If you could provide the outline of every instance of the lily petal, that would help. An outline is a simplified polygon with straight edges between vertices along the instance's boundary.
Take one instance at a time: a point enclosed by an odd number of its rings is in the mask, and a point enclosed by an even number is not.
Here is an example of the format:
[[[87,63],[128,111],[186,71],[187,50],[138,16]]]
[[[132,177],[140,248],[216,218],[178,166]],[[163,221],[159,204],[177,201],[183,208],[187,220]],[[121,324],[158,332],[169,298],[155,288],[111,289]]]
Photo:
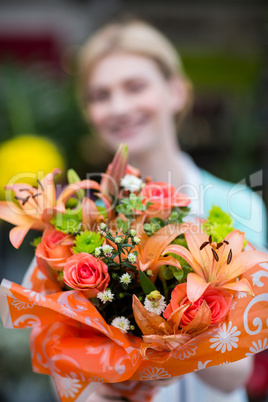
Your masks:
[[[127,168],[128,156],[128,148],[125,144],[121,143],[112,161],[109,165],[106,174],[103,175],[100,186],[101,188],[101,192],[109,198],[111,195],[114,196],[118,194],[120,184],[120,180],[125,176]]]
[[[204,276],[202,269],[197,262],[193,257],[189,251],[184,247],[176,244],[171,244],[166,248],[162,254],[165,255],[163,254],[173,253],[178,255],[185,259],[198,275],[203,276]]]
[[[229,289],[234,291],[243,292],[247,293],[254,297],[254,294],[251,286],[249,282],[246,278],[242,278],[241,280],[229,283],[222,285],[223,288]]]
[[[57,201],[56,206],[57,211],[63,213],[65,212],[65,205],[69,198],[81,189],[100,190],[100,186],[97,182],[90,180],[85,180],[69,185],[67,188],[66,187],[60,195]]]
[[[14,225],[18,225],[22,226],[28,224],[30,224],[36,219],[29,216],[25,215],[24,211],[16,205],[13,203],[9,203],[5,201],[0,201],[0,219],[2,219]]]
[[[205,331],[209,326],[211,322],[212,317],[210,308],[209,307],[205,301],[204,300],[202,304],[199,308],[195,316],[191,322],[191,323],[184,327],[182,331],[185,333],[192,335],[197,335]]]
[[[217,280],[224,281],[231,280],[239,276],[255,265],[266,262],[268,262],[268,254],[255,250],[250,251],[245,251],[238,255],[236,257],[228,266],[226,262],[223,266],[222,266],[218,274]]]
[[[245,237],[245,233],[238,230],[234,230],[228,234],[225,239],[229,242],[229,244],[223,243],[222,247],[217,251],[217,253],[219,257],[219,262],[218,264],[220,268],[224,263],[226,263],[230,249],[232,250],[232,254],[233,258],[237,256],[242,251]]]
[[[133,309],[134,317],[137,324],[141,330],[144,335],[159,335],[172,334],[172,329],[165,319],[158,315],[152,312],[148,312],[139,300],[134,294],[133,297],[133,306],[132,304]]]
[[[187,276],[187,295],[188,299],[192,302],[194,302],[199,299],[208,287],[213,282],[206,282],[206,280],[198,275],[194,273],[189,273]]]
[[[32,226],[31,224],[29,225],[21,226],[17,226],[11,229],[9,233],[10,241],[14,247],[18,249],[29,230],[30,230]]]
[[[185,238],[190,252],[198,263],[200,267],[202,267],[205,272],[209,272],[213,264],[213,255],[209,246],[205,247],[200,251],[200,247],[204,242],[208,241],[208,235],[203,232],[199,226],[192,224],[190,230],[185,233]]]
[[[97,219],[100,215],[100,214],[96,205],[93,201],[86,197],[83,199],[82,206],[82,220],[83,226],[88,230],[93,230]]]
[[[184,223],[182,224],[170,224],[165,226],[156,232],[155,234],[148,238],[147,242],[145,244],[143,252],[145,259],[144,263],[155,260],[159,258],[163,251],[175,238],[189,229],[189,225]]]

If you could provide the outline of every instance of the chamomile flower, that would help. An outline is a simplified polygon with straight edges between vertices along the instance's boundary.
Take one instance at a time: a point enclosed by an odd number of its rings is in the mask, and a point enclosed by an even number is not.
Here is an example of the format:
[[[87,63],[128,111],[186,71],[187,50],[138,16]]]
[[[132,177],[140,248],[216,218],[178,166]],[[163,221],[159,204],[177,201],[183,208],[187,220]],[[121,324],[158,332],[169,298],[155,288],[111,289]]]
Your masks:
[[[121,180],[121,185],[124,189],[129,191],[132,192],[138,191],[140,190],[143,183],[142,180],[135,176],[134,175],[126,174]]]
[[[122,238],[120,236],[116,236],[114,240],[116,244],[120,244],[122,242]]]
[[[95,247],[94,253],[95,257],[99,257],[100,256],[102,251],[102,247],[97,247],[96,249]]]
[[[122,316],[120,317],[116,317],[111,323],[111,325],[115,327],[120,329],[123,333],[126,333],[130,328],[130,322],[126,317]]]
[[[141,239],[137,236],[136,235],[133,239],[133,243],[138,244],[140,243]]]
[[[106,224],[102,222],[100,225],[100,229],[103,230],[105,230],[107,226]]]
[[[136,230],[132,229],[130,230],[130,234],[132,237],[136,236]]]
[[[106,244],[107,245],[102,246],[102,249],[105,255],[105,256],[109,256],[111,255],[113,251],[113,247]]]
[[[130,263],[135,263],[137,258],[135,254],[134,253],[130,253],[127,258]]]
[[[110,289],[106,289],[105,291],[101,292],[100,291],[97,295],[97,299],[98,297],[103,303],[104,305],[107,302],[112,302],[114,298],[114,294],[112,293]]]
[[[131,283],[132,279],[131,275],[127,273],[124,273],[120,278],[120,282],[123,284],[127,285]]]
[[[151,292],[151,294],[145,297],[144,305],[147,311],[152,312],[158,315],[161,315],[165,309],[166,308],[166,304],[164,296],[163,296],[158,292],[156,292],[160,294],[155,296],[150,297],[153,292]]]

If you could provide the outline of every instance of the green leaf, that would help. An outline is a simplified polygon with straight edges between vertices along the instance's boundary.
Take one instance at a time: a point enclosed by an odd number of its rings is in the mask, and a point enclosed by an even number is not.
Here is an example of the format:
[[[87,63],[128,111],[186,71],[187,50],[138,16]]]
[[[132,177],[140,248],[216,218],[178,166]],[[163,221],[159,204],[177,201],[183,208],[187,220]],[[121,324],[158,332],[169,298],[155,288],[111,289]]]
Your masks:
[[[173,271],[168,265],[165,269],[164,274],[164,278],[167,280],[169,280],[173,279],[174,275],[173,276]]]
[[[36,246],[42,242],[42,236],[40,236],[35,238],[34,238],[32,242],[30,242],[30,245],[34,247],[34,248],[38,247]]]
[[[175,278],[179,281],[181,281],[183,279],[184,275],[184,271],[179,269],[175,269],[174,271],[173,269],[173,274]]]
[[[81,181],[80,177],[78,175],[75,171],[74,169],[69,169],[67,172],[67,177],[69,184],[71,184],[76,183]],[[75,194],[77,194],[80,201],[81,203],[85,195],[85,191],[82,189],[81,189]]]
[[[153,283],[150,280],[146,274],[142,271],[140,271],[140,281],[142,289],[146,296],[147,295],[151,293],[149,292],[153,292],[151,291],[157,290],[157,289]]]

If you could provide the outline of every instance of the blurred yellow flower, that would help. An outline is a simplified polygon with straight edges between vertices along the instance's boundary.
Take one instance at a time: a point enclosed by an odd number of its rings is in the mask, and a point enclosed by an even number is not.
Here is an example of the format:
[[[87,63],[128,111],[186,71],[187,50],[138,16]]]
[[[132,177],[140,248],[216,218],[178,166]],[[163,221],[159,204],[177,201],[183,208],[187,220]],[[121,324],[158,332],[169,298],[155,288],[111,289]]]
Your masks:
[[[22,135],[6,141],[0,144],[0,199],[4,199],[5,192],[4,187],[11,181],[14,183],[27,183],[31,185],[36,185],[37,178],[39,178],[47,174],[57,168],[64,170],[65,165],[64,160],[56,146],[52,141],[44,137],[39,137],[32,135]]]

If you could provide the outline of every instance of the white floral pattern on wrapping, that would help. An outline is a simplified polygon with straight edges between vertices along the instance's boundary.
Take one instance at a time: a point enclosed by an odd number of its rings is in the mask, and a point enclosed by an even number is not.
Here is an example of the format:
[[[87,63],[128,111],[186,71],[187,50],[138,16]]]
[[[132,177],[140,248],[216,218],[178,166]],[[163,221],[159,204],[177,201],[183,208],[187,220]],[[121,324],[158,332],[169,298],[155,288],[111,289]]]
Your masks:
[[[234,299],[231,304],[230,310],[235,310],[237,303],[236,299],[235,301]]]
[[[92,383],[103,383],[103,378],[97,377],[98,376],[93,376],[89,378],[89,382]]]
[[[178,347],[175,351],[173,355],[173,358],[182,360],[187,359],[196,354],[196,348],[197,350],[196,342],[195,340],[191,340],[185,344]]]
[[[71,318],[75,318],[77,314],[75,314],[77,313],[71,310],[67,307],[65,306],[61,306],[61,310],[64,315]]]
[[[44,302],[46,301],[46,297],[43,295],[39,293],[29,289],[23,289],[24,294],[25,293],[29,293],[29,300],[32,300],[38,304],[40,301]]]
[[[79,380],[75,378],[73,378],[69,376],[63,377],[58,375],[54,375],[55,384],[57,389],[60,396],[60,397],[64,397],[69,398],[69,397],[74,398],[75,396],[79,391],[82,386]]]
[[[249,295],[245,292],[239,291],[238,293],[237,291],[236,297],[237,295],[238,299],[241,299],[246,297]]]
[[[221,351],[221,353],[225,353],[227,351],[225,350],[230,351],[234,348],[237,348],[238,346],[237,344],[239,340],[238,336],[242,333],[239,331],[237,331],[237,326],[232,326],[232,322],[230,321],[227,328],[226,323],[224,323],[218,327],[217,332],[214,337],[209,340],[212,344],[209,348],[216,348],[216,352]]]
[[[25,309],[32,308],[34,307],[35,303],[30,303],[24,302],[16,298],[13,298],[12,303],[11,301],[11,305],[13,305],[17,310],[21,310]]]
[[[206,360],[203,364],[200,360],[198,363],[198,368],[194,370],[195,372],[203,369],[207,367],[207,364],[211,362],[211,360],[207,360],[207,362]]]
[[[262,351],[268,348],[268,342],[267,338],[265,338],[262,344],[262,340],[260,338],[257,342],[253,341],[252,344],[253,346],[248,350],[251,352],[246,353],[246,356],[250,356]]]
[[[171,376],[169,373],[162,368],[153,367],[149,367],[138,374],[140,374],[140,379],[141,381],[154,380],[162,379],[166,378],[170,378]]]

